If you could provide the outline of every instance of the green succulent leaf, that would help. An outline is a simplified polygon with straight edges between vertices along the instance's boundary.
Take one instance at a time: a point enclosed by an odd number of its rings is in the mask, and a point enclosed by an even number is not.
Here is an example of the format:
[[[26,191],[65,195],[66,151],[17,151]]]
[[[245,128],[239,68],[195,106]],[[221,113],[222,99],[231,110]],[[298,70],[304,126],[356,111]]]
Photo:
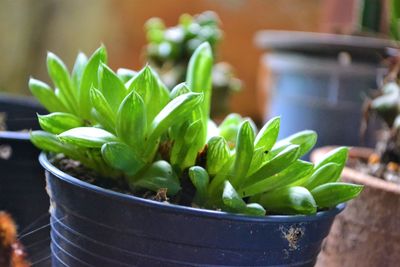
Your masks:
[[[242,123],[238,133],[237,140],[235,159],[232,176],[231,183],[235,186],[240,186],[245,179],[249,169],[252,160],[254,148],[254,133],[250,123],[247,120]]]
[[[286,168],[294,162],[300,157],[300,146],[296,145],[290,145],[282,151],[269,161],[265,163],[256,171],[245,179],[242,185],[243,188],[247,187],[253,184],[260,182],[266,178],[278,173]]]
[[[76,114],[78,114],[77,111],[78,104],[77,97],[77,91],[73,84],[67,68],[60,58],[59,58],[53,53],[49,52],[47,55],[47,67],[49,75],[53,82],[56,88],[60,89],[60,94],[61,100],[65,106],[69,108],[69,112]]]
[[[101,151],[103,157],[107,164],[116,169],[122,171],[130,176],[134,175],[145,166],[145,162],[128,146],[122,143],[118,142],[109,142],[111,143],[106,143],[102,146]]]
[[[79,88],[79,86],[80,86],[83,74],[85,68],[88,60],[86,55],[84,53],[80,52],[77,57],[72,71],[72,81],[75,88]]]
[[[192,183],[195,186],[196,190],[195,202],[199,204],[200,205],[204,205],[204,204],[207,200],[207,190],[209,182],[209,176],[206,170],[203,168],[199,166],[192,166],[189,170],[189,176]]]
[[[259,182],[246,187],[239,190],[239,194],[243,197],[247,197],[277,189],[279,188],[288,186],[311,173],[313,169],[313,164],[302,160],[297,160],[282,171],[266,178]]]
[[[29,87],[31,92],[40,103],[50,112],[67,112],[68,110],[64,105],[58,98],[54,92],[50,87],[50,86],[43,82],[35,79],[34,78],[30,78],[29,83]]]
[[[225,181],[224,183],[224,187],[222,196],[223,202],[226,206],[235,211],[241,211],[245,209],[246,209],[246,203],[239,195],[229,181]]]
[[[116,74],[105,64],[101,63],[98,71],[99,81],[99,86],[103,95],[109,104],[112,110],[115,112],[117,111],[122,101],[128,93],[127,89],[126,89],[124,84]]]
[[[335,163],[327,163],[314,171],[312,175],[301,185],[305,187],[309,190],[311,190],[320,185],[327,183],[333,182],[337,182],[337,180],[340,176],[339,177],[341,170],[341,166]]]
[[[40,149],[45,151],[57,153],[64,153],[70,155],[75,153],[73,152],[75,148],[67,144],[62,143],[57,137],[56,135],[43,131],[32,131],[30,135],[30,139],[33,144]]]
[[[188,117],[195,108],[203,101],[203,95],[198,93],[189,93],[179,96],[168,103],[157,115],[152,122],[150,128],[151,135],[157,138],[170,127],[174,124],[178,123]]]
[[[134,91],[132,91],[123,101],[120,106],[118,111],[116,123],[116,129],[118,137],[131,146],[135,148],[139,151],[141,151],[143,147],[145,138],[147,131],[147,125],[146,108],[142,99],[139,94]]]
[[[97,49],[89,59],[87,63],[83,72],[79,89],[79,109],[81,117],[87,120],[91,118],[91,109],[90,94],[90,90],[92,87],[99,88],[98,83],[98,71],[99,67],[102,62],[107,62],[107,53],[105,48],[106,47],[102,46]]]
[[[278,137],[280,126],[280,117],[274,117],[265,124],[256,136],[254,145],[256,149],[260,149],[264,152],[269,152],[275,143]]]
[[[130,179],[129,184],[132,189],[134,190],[138,189],[135,187],[143,188],[157,192],[158,190],[166,188],[167,190],[167,195],[172,196],[179,192],[181,188],[178,177],[173,170],[172,166],[166,161],[161,160],[155,162],[147,169],[143,173],[141,172],[138,178]]]
[[[303,187],[296,186],[294,187],[286,187],[269,192],[264,193],[259,199],[258,203],[262,205],[268,212],[279,214],[295,215],[300,214],[308,215],[311,214],[315,214],[317,210],[317,205],[311,193],[307,189]]]
[[[129,91],[134,90],[142,99],[147,109],[147,124],[149,125],[156,116],[169,101],[169,92],[161,82],[157,74],[148,66],[144,67],[132,80],[129,87]]]
[[[357,197],[361,192],[364,186],[360,185],[351,184],[347,183],[335,182],[333,183],[328,183],[320,185],[311,190],[311,194],[312,194],[319,208],[330,208],[347,201]]]
[[[58,138],[64,143],[75,145],[79,147],[94,148],[101,148],[103,144],[110,142],[118,141],[116,137],[112,134],[103,129],[91,127],[80,127],[71,129],[58,135]]]
[[[290,144],[299,145],[300,147],[300,156],[304,155],[312,149],[316,143],[317,139],[317,135],[316,132],[309,130],[305,130],[294,134],[278,142],[281,143],[276,145],[278,146],[286,143]]]
[[[203,143],[206,142],[208,122],[209,117],[210,113],[211,93],[212,87],[212,77],[213,57],[212,50],[209,43],[203,43],[197,47],[190,59],[189,62],[187,71],[186,82],[188,86],[192,92],[202,93],[204,97],[204,100],[200,107],[201,112],[197,114],[199,115],[194,115],[193,120],[201,120],[203,125],[203,129],[201,138]]]
[[[266,215],[266,211],[260,204],[256,203],[250,203],[246,205],[246,209],[243,212],[244,214],[254,216],[264,216]]]
[[[348,148],[346,147],[339,147],[335,149],[334,149],[329,152],[315,164],[315,169],[318,169],[325,165],[329,163],[335,163],[339,165],[339,167],[338,171],[335,176],[334,175],[331,179],[336,181],[339,180],[342,171],[346,163],[348,155]]]
[[[100,91],[95,88],[92,87],[90,91],[90,100],[95,112],[94,113],[92,109],[92,114],[96,121],[100,123],[105,129],[115,134],[116,115],[111,108],[104,96]]]
[[[187,87],[186,83],[181,83],[177,85],[171,90],[170,95],[171,99],[173,99],[181,95],[191,92],[191,90]]]
[[[54,112],[47,115],[39,115],[38,113],[38,117],[39,123],[42,129],[50,133],[55,134],[59,134],[73,128],[84,126],[84,122],[78,117],[72,114],[68,113],[56,112]]]
[[[230,156],[230,152],[227,144],[224,138],[219,136],[215,136],[210,139],[207,144],[207,152],[206,167],[209,174],[213,176],[217,174],[228,160],[229,160]]]

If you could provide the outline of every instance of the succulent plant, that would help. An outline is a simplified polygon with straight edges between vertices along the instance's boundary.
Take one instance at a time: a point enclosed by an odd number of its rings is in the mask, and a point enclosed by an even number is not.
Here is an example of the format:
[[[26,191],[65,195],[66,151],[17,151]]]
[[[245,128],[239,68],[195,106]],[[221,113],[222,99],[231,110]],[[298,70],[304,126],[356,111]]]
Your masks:
[[[355,197],[360,193],[362,186],[338,182],[347,157],[347,148],[337,148],[316,165],[299,159],[314,146],[318,135],[312,131],[303,131],[277,142],[280,123],[280,117],[272,118],[259,132],[251,120],[232,113],[218,126],[210,120],[211,79],[213,59],[211,46],[204,42],[194,52],[190,60],[185,83],[179,84],[169,91],[151,67],[147,66],[137,72],[124,69],[114,73],[106,64],[107,59],[105,47],[100,47],[88,60],[84,54],[79,54],[71,74],[61,60],[50,52],[47,58],[48,71],[56,89],[31,77],[29,84],[32,92],[51,113],[47,115],[37,115],[43,131],[32,131],[31,141],[42,150],[74,159],[104,178],[126,184],[134,195],[145,190],[156,192],[163,190],[171,199],[185,192],[191,206],[259,216],[267,214],[314,214],[320,209],[330,208]]]
[[[170,89],[185,80],[187,67],[191,56],[198,46],[204,42],[209,42],[214,55],[216,54],[217,46],[222,37],[223,33],[219,26],[220,22],[217,14],[211,11],[207,11],[200,14],[193,16],[186,14],[181,15],[178,25],[167,28],[162,20],[158,18],[152,18],[147,21],[145,27],[148,43],[145,49],[146,58],[151,66],[155,68],[163,81]],[[240,90],[242,86],[242,81],[235,77],[235,73],[233,67],[225,62],[219,62],[213,67],[212,86],[216,98],[213,100],[212,113],[216,115],[226,114],[228,110],[228,97],[232,92],[236,92]]]

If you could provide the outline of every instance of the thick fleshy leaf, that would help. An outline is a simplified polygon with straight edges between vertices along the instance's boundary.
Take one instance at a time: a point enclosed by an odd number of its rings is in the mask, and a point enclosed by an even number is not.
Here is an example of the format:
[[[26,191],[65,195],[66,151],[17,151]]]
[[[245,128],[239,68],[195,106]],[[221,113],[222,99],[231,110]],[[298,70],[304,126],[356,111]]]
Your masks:
[[[358,196],[361,192],[363,188],[363,185],[358,185],[346,183],[341,183],[337,182],[335,183],[329,183],[323,184],[311,190],[311,194],[312,194],[319,208],[330,208],[347,201],[352,199]]]
[[[86,66],[88,60],[86,55],[84,53],[80,52],[77,57],[72,71],[72,81],[75,88],[79,88],[82,78],[84,70]]]
[[[300,155],[300,147],[297,145],[291,145],[282,151],[272,159],[264,164],[264,165],[255,172],[246,178],[242,184],[243,189],[244,188],[256,183],[260,182],[266,178],[278,173],[288,167],[292,163],[296,161]]]
[[[73,128],[84,126],[84,122],[78,117],[69,113],[55,112],[47,115],[39,115],[38,113],[38,117],[39,123],[42,129],[53,134],[59,134]]]
[[[327,163],[314,171],[314,173],[301,185],[305,187],[309,190],[311,190],[318,186],[323,184],[332,182],[336,182],[338,177],[338,172],[340,173],[341,169],[340,165],[339,165],[335,163]]]
[[[255,148],[257,149],[259,148],[266,152],[270,151],[277,139],[279,133],[280,125],[280,117],[275,117],[271,119],[261,128],[255,139]]]
[[[102,125],[105,129],[115,134],[116,114],[111,108],[104,96],[100,91],[92,87],[90,91],[90,97],[91,103],[93,107],[96,112],[92,114],[96,121]]]
[[[189,116],[194,109],[203,101],[203,95],[198,93],[188,93],[178,97],[174,99],[165,106],[157,115],[152,122],[150,129],[151,135],[157,138],[170,127],[174,124],[184,120],[184,118]]]
[[[67,68],[60,58],[59,58],[53,53],[49,52],[47,55],[47,67],[49,75],[53,82],[56,88],[60,90],[61,101],[62,101],[64,105],[68,107],[71,113],[78,114],[77,110],[78,106],[77,91],[73,84]]]
[[[145,166],[145,162],[128,146],[122,143],[118,142],[111,142],[103,145],[101,151],[103,157],[107,164],[114,168],[123,172],[130,176],[134,175]]]
[[[134,179],[130,179],[129,185],[134,191],[138,187],[147,189],[156,192],[161,189],[167,189],[167,194],[171,196],[175,195],[181,188],[178,177],[173,170],[171,165],[165,161],[161,160],[155,162],[146,170],[140,174],[140,177]]]
[[[269,192],[265,193],[260,197],[258,202],[269,212],[277,214],[293,215],[302,214],[306,215],[311,214],[315,214],[317,210],[317,205],[311,193],[305,188],[296,186],[297,187],[286,187]]]
[[[348,155],[348,148],[346,147],[339,147],[329,152],[315,164],[315,169],[318,169],[328,163],[335,163],[339,165],[340,167],[336,175],[331,179],[337,181],[340,177],[342,171],[346,163]]]
[[[241,211],[245,209],[246,209],[246,203],[239,195],[229,181],[225,181],[224,186],[222,198],[223,199],[223,203],[231,209],[235,211]]]
[[[210,139],[207,144],[207,152],[206,167],[209,174],[213,176],[217,174],[228,160],[230,156],[230,152],[226,142],[224,138],[219,136],[215,136]]]
[[[251,196],[273,190],[290,185],[291,184],[304,177],[311,173],[313,169],[313,164],[302,160],[298,160],[292,164],[282,171],[272,176],[268,177],[261,181],[257,183],[251,185],[245,188],[240,189],[239,193],[242,197],[246,197]]]
[[[105,48],[106,47],[102,46],[96,50],[89,59],[86,65],[81,79],[81,83],[79,89],[79,109],[81,116],[85,119],[91,119],[91,114],[90,89],[93,85],[93,87],[98,88],[98,70],[101,62],[107,62],[107,53]]]
[[[171,99],[173,99],[183,94],[185,94],[191,92],[191,90],[187,87],[186,83],[181,83],[177,85],[171,90],[170,95]]]
[[[206,142],[208,122],[209,117],[210,113],[210,108],[212,89],[212,78],[213,56],[211,46],[207,43],[202,43],[194,52],[189,61],[187,72],[186,81],[188,86],[193,92],[202,93],[204,96],[204,100],[200,107],[201,111],[198,115],[194,114],[193,120],[201,119],[203,126],[203,130],[201,138],[204,139],[202,143]]]
[[[101,148],[104,143],[113,142],[117,141],[116,137],[110,133],[104,130],[99,128],[89,127],[78,127],[80,128],[75,128],[62,133],[57,136],[62,142],[78,146],[78,147],[95,148]]]
[[[129,87],[129,91],[134,91],[139,94],[143,101],[147,109],[147,124],[150,124],[151,122],[170,100],[169,96],[169,92],[161,82],[158,77],[150,67],[148,65],[140,71],[138,73],[132,80]]]
[[[127,89],[126,89],[124,84],[116,74],[105,64],[101,63],[98,71],[99,81],[99,88],[113,111],[116,112],[118,109],[122,101],[128,93]]]
[[[244,181],[249,170],[252,159],[254,148],[254,133],[250,123],[247,120],[242,123],[238,133],[237,140],[235,159],[232,175],[231,182],[233,186],[239,187]]]
[[[317,135],[316,132],[309,130],[305,130],[294,134],[284,139],[279,141],[280,144],[288,143],[290,144],[299,145],[300,147],[300,156],[304,155],[311,150],[316,143],[317,139]]]
[[[131,146],[135,148],[139,151],[141,150],[144,144],[144,140],[147,130],[147,126],[146,109],[143,101],[139,94],[134,91],[132,91],[123,101],[118,109],[116,127],[118,137]]]
[[[189,169],[189,176],[192,183],[195,186],[196,190],[195,202],[199,205],[204,205],[204,204],[207,199],[207,189],[209,182],[209,176],[206,170],[203,168],[199,166],[194,166]]]
[[[62,143],[57,137],[56,135],[47,132],[41,131],[32,131],[30,135],[30,139],[33,144],[40,149],[45,151],[57,153],[63,153],[69,155],[74,152],[74,148],[71,146],[67,144]]]
[[[50,112],[68,112],[68,110],[64,105],[58,98],[55,93],[50,87],[50,86],[43,82],[35,79],[34,78],[30,78],[29,83],[29,87],[31,92],[40,103]]]

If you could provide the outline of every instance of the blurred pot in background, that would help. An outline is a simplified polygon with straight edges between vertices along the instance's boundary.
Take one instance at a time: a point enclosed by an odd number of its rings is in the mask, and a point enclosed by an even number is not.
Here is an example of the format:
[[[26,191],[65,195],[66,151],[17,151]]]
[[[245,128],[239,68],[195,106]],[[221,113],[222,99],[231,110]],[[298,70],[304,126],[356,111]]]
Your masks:
[[[37,102],[30,98],[24,97],[12,97],[4,94],[0,94],[0,205],[0,209],[9,213],[15,219],[20,235],[22,236],[27,233],[33,231],[31,234],[25,236],[23,241],[26,246],[27,253],[31,262],[35,262],[40,261],[41,266],[45,266],[50,263],[47,259],[50,252],[49,245],[50,241],[49,230],[48,224],[49,222],[49,198],[46,192],[45,185],[45,179],[43,179],[43,172],[38,162],[39,150],[31,144],[29,134],[30,129],[39,129],[36,116],[37,112],[42,114],[47,113]]]

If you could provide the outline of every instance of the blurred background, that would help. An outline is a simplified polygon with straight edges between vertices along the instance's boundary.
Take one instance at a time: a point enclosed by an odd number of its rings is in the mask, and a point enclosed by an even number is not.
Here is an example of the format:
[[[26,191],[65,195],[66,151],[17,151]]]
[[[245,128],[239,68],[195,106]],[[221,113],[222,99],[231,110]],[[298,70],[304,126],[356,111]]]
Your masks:
[[[274,29],[304,31],[323,31],[324,7],[327,5],[324,0],[203,0],[190,1],[184,0],[82,0],[0,0],[0,91],[18,94],[30,94],[27,85],[30,75],[48,82],[45,61],[47,51],[52,51],[62,58],[70,69],[79,50],[89,55],[103,42],[109,51],[109,61],[112,68],[125,67],[137,70],[144,65],[143,48],[146,43],[144,24],[148,19],[155,16],[163,19],[167,26],[177,25],[181,13],[197,14],[209,9],[217,12],[222,22],[223,40],[219,46],[218,59],[226,61],[234,66],[237,77],[243,80],[245,89],[234,95],[231,100],[233,111],[248,115],[259,121],[262,115],[256,105],[256,89],[259,60],[262,51],[253,44],[256,31],[263,29]]]

